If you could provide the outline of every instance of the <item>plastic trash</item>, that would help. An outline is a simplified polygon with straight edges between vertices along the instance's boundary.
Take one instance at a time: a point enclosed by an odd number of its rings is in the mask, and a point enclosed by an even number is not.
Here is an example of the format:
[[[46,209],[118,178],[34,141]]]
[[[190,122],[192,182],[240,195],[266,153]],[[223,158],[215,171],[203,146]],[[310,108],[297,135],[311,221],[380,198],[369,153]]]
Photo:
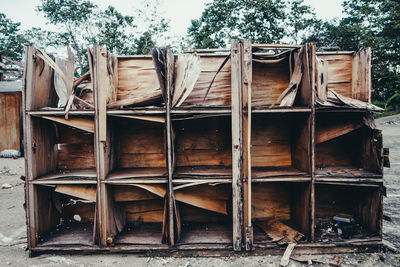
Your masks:
[[[21,152],[17,150],[9,149],[7,149],[0,152],[0,157],[7,158],[17,158],[21,157]]]

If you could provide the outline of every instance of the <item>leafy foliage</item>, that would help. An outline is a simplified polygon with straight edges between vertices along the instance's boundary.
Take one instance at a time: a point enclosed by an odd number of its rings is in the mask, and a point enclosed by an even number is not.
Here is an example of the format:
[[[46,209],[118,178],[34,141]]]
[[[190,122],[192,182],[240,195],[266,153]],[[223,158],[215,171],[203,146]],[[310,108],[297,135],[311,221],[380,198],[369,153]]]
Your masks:
[[[191,25],[188,30],[189,35],[193,46],[197,48],[214,48],[227,46],[231,38],[247,38],[260,43],[268,43],[279,42],[286,39],[284,37],[289,36],[289,41],[294,43],[298,42],[299,35],[311,27],[317,21],[314,13],[311,7],[303,4],[304,0],[285,1],[283,0],[215,0],[205,8],[200,19],[192,20]]]
[[[24,49],[24,45],[26,41],[21,33],[19,29],[20,23],[14,23],[11,19],[7,18],[5,14],[0,13],[0,55],[6,56],[12,59],[18,60],[21,59]]]
[[[316,42],[318,46],[336,46],[344,50],[358,50],[364,47],[372,47],[372,84],[374,89],[373,96],[374,100],[384,102],[397,92],[400,92],[400,58],[398,54],[400,50],[400,2],[396,0],[348,0],[343,2],[344,11],[346,16],[339,21],[334,21],[321,23],[307,40]]]

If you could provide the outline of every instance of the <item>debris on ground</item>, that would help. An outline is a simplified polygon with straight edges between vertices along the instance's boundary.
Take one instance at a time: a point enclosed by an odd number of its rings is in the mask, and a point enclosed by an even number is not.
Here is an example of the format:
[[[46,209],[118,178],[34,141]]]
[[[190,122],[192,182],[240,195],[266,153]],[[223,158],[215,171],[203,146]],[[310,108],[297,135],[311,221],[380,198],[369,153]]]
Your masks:
[[[12,188],[12,185],[10,184],[5,183],[3,184],[2,184],[1,188],[4,189],[8,189]]]
[[[0,157],[7,158],[13,158],[15,159],[21,157],[21,152],[17,150],[11,149],[6,149],[0,152]]]

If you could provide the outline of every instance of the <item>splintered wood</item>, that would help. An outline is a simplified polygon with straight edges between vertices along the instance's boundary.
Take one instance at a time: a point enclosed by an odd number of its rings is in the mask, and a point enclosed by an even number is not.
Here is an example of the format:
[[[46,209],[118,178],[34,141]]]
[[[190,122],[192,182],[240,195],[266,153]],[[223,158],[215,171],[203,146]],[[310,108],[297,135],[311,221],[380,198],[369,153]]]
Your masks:
[[[290,258],[304,262],[318,262],[312,258],[300,258],[292,254],[354,251],[355,247],[372,249],[382,247],[383,166],[389,166],[389,151],[382,146],[382,132],[377,129],[371,112],[382,110],[371,104],[371,50],[367,49],[357,52],[317,52],[313,44],[287,45],[251,44],[250,40],[232,40],[230,49],[197,50],[174,55],[169,48],[153,48],[150,55],[113,55],[104,47],[96,46],[87,50],[89,71],[74,78],[74,55],[68,47],[68,59],[58,59],[32,47],[27,48],[23,95],[24,143],[26,167],[26,192],[28,232],[28,246],[31,253],[82,251],[86,253],[101,252],[196,251],[217,253],[221,250],[250,251],[261,249],[285,251],[281,261],[282,266],[288,265]],[[338,214],[346,214],[356,222],[356,226],[334,226]],[[347,234],[340,235],[338,228]]]
[[[281,222],[274,219],[269,219],[271,220],[262,221],[254,223],[263,230],[272,240],[272,242],[277,242],[278,244],[295,243],[296,243],[301,240],[304,236],[304,235],[290,227]]]

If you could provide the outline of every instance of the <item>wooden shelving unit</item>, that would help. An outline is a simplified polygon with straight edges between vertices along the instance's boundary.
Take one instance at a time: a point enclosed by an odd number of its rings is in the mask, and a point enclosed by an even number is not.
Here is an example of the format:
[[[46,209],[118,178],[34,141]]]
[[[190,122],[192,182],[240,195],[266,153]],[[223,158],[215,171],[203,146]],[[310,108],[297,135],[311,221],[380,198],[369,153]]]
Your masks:
[[[90,75],[93,88],[93,109],[72,109],[67,113],[58,107],[52,79],[53,70],[36,55],[36,48],[28,47],[24,91],[24,125],[26,156],[28,245],[31,253],[56,252],[136,252],[182,250],[280,251],[282,243],[270,231],[271,227],[283,227],[295,235],[290,238],[298,243],[298,249],[311,252],[344,251],[355,246],[379,248],[382,243],[383,150],[381,132],[374,127],[369,111],[343,105],[339,107],[323,107],[316,105],[321,89],[319,60],[327,60],[329,77],[326,88],[337,88],[340,81],[345,85],[339,92],[348,97],[368,102],[368,81],[361,88],[358,74],[363,68],[357,62],[368,55],[368,51],[360,53],[316,53],[314,45],[290,46],[253,44],[249,41],[232,40],[230,50],[201,50],[188,54],[198,58],[201,67],[190,94],[180,104],[175,95],[179,56],[166,49],[153,50],[158,56],[116,56],[99,46],[89,49]],[[339,213],[351,213],[363,230],[356,238],[326,240],[321,235],[320,222]],[[358,66],[339,74],[341,61],[346,66]],[[40,64],[44,65],[42,73],[38,71]]]

